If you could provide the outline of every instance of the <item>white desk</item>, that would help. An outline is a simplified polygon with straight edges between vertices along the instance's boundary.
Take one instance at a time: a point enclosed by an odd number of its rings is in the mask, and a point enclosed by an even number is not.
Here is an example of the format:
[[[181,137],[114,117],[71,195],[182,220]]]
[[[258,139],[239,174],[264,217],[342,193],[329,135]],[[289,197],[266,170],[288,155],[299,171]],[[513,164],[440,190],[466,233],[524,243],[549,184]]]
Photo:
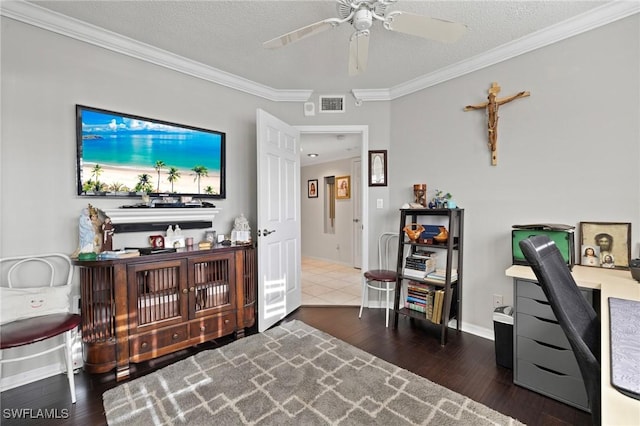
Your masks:
[[[614,297],[640,301],[640,284],[632,278],[629,271],[621,270],[614,270],[594,267],[574,266],[572,274],[576,282],[580,287],[600,290],[601,351],[602,425],[607,426],[640,426],[640,401],[622,394],[611,385],[610,347],[609,324],[609,310],[608,297]],[[508,277],[538,281],[530,267],[513,265],[505,271]]]

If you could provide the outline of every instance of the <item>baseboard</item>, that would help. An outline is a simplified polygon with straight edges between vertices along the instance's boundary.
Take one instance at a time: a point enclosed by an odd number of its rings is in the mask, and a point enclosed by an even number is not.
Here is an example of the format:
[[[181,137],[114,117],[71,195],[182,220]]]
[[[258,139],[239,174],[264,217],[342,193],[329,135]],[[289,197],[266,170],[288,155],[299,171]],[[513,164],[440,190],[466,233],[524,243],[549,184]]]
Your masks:
[[[464,332],[471,334],[490,340],[494,341],[494,330],[483,327],[478,326],[471,324],[463,323],[460,329]],[[453,328],[457,328],[457,320],[454,319],[449,322],[449,327]]]
[[[54,376],[58,374],[63,374],[65,370],[63,363],[58,362],[24,372],[15,375],[4,377],[0,380],[0,391],[4,392],[5,391]]]
[[[494,333],[493,329],[489,329],[484,327],[477,326],[472,324],[463,323],[461,329],[464,332],[471,334],[490,340],[494,341]],[[367,308],[378,309],[384,309],[385,305],[384,299],[379,304],[377,300],[372,301],[370,300]],[[457,328],[457,319],[452,319],[448,324],[450,328]]]
[[[312,260],[323,261],[329,263],[345,266],[349,267],[353,267],[352,263],[345,262],[338,260],[319,257],[312,256],[308,255],[303,255],[300,257],[306,258]]]

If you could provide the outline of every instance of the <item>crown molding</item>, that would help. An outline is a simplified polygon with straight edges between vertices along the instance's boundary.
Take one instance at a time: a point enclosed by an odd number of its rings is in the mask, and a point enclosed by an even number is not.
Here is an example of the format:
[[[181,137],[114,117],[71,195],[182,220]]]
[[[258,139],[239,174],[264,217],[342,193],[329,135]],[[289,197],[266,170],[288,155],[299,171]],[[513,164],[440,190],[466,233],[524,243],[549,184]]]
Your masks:
[[[434,86],[438,84],[493,65],[545,46],[549,45],[624,18],[640,12],[640,2],[634,1],[614,1],[577,16],[500,46],[476,56],[387,89],[387,97],[383,90],[353,90],[354,97],[361,101],[389,101]]]
[[[132,57],[265,99],[278,102],[306,102],[312,94],[314,90],[281,90],[272,88],[238,76],[171,53],[89,24],[23,1],[1,1],[0,15]],[[577,16],[508,43],[476,56],[387,89],[353,89],[352,94],[358,103],[365,101],[389,101],[490,66],[624,18],[640,12],[640,2],[622,0],[611,2]]]
[[[154,64],[179,72],[269,100],[279,102],[303,102],[308,100],[314,90],[278,90],[180,56],[73,18],[54,12],[33,4],[22,1],[2,1],[0,9],[0,15],[84,42]]]

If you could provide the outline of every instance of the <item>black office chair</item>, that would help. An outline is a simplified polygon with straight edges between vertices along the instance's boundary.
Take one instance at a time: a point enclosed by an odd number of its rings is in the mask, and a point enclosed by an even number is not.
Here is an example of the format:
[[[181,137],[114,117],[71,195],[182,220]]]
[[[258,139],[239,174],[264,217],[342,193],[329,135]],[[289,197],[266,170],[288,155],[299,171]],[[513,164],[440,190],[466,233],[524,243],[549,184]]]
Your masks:
[[[600,321],[595,311],[581,293],[562,255],[554,242],[544,235],[539,235],[520,241],[519,245],[525,257],[530,264],[549,302],[551,307],[573,350],[584,381],[591,411],[593,425],[601,425],[601,377],[600,354]]]

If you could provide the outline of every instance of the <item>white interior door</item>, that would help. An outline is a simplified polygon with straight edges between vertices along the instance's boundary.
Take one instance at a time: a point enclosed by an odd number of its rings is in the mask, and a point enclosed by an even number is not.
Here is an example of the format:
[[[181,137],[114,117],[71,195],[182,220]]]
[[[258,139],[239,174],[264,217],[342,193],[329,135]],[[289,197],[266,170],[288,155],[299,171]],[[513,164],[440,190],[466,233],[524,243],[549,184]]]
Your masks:
[[[361,159],[353,160],[351,177],[352,175],[353,223],[353,267],[359,269],[362,267],[362,234],[363,230],[362,221],[362,209],[361,196],[360,194],[362,190],[361,179]]]
[[[301,305],[300,252],[301,228],[300,223],[300,186],[299,130],[258,108],[257,113],[257,171],[258,281],[258,330],[264,331]]]

